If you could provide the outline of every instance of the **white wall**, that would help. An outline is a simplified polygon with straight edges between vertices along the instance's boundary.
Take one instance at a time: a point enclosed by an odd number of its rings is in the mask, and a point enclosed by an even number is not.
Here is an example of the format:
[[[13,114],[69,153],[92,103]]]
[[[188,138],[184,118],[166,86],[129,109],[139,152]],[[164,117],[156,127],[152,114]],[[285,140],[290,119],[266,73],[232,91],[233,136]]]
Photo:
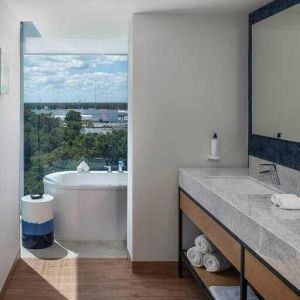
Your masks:
[[[131,142],[128,143],[128,153],[127,166],[129,171],[128,174],[127,200],[127,248],[129,253],[132,259],[133,248],[132,250],[132,240],[133,218],[133,201],[132,203],[133,179],[132,165],[133,161],[132,159],[133,149],[133,143],[132,128],[133,126],[132,117],[129,116],[128,123],[128,138]],[[132,99],[133,83],[133,20],[131,17],[129,24],[129,35],[128,39],[129,45],[128,50],[128,75],[129,73],[128,80],[128,98],[131,99],[128,103],[128,110],[132,115],[133,111],[133,103]]]
[[[9,72],[10,90],[8,95],[0,95],[0,167],[0,218],[1,222],[0,231],[0,289],[1,289],[19,249],[19,159],[20,108],[20,98],[19,45],[20,23],[9,10],[4,2],[0,0],[0,47],[4,47],[9,57]]]
[[[178,174],[178,167],[229,166],[247,166],[247,16],[238,16],[170,14],[133,14],[130,36],[130,87],[129,112],[130,116],[129,129],[129,162],[128,225],[128,248],[132,259],[136,261],[155,260],[177,260]],[[209,141],[214,131],[218,132],[220,139],[222,160],[218,163],[208,162]]]

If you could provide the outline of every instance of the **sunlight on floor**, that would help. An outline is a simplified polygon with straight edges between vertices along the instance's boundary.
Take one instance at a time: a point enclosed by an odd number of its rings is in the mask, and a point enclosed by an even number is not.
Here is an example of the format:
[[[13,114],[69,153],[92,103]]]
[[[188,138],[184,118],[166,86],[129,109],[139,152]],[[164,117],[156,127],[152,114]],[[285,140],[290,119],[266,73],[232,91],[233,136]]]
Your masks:
[[[21,258],[42,258],[46,259],[75,258],[127,258],[126,244],[125,241],[56,241],[51,247],[44,249],[27,249],[21,246]]]

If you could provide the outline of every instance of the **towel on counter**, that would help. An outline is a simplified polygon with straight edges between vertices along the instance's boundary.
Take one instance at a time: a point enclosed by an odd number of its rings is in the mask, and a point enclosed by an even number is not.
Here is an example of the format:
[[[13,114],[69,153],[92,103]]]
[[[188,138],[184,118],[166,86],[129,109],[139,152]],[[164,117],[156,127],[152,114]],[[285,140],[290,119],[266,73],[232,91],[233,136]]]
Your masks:
[[[212,253],[217,250],[215,246],[207,239],[205,235],[201,235],[197,237],[196,236],[195,242],[194,240],[196,246],[198,246],[201,253],[204,255],[208,253]]]
[[[191,247],[193,248],[188,249],[187,253],[187,257],[192,265],[195,267],[202,267],[203,265],[203,255],[200,251],[198,246]]]
[[[300,198],[295,195],[291,194],[273,194],[271,197],[271,201],[273,204],[273,205],[277,206],[282,209],[292,209],[290,210],[296,209],[300,209]]]
[[[205,254],[203,258],[203,264],[207,271],[210,272],[218,272],[226,270],[231,266],[230,262],[218,251],[216,251],[210,254]]]
[[[240,287],[238,286],[213,286],[209,287],[209,291],[210,291],[215,300],[240,300]],[[259,300],[259,299],[255,294],[249,285],[247,288],[247,299],[250,300]]]
[[[294,199],[298,197],[294,194],[273,194],[271,197],[271,202],[275,205],[277,205],[279,200],[282,199]]]

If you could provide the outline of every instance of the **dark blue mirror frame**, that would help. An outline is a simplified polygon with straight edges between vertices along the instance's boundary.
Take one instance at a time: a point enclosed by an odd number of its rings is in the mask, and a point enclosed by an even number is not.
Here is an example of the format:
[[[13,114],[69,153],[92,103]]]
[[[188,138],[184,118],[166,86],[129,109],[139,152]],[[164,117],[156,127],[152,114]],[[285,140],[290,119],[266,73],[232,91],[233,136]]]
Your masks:
[[[300,0],[276,0],[260,8],[249,14],[249,38],[248,61],[248,126],[248,153],[253,156],[279,164],[293,169],[300,170],[300,143],[253,134],[252,133],[252,26],[257,23],[295,5],[300,3]]]

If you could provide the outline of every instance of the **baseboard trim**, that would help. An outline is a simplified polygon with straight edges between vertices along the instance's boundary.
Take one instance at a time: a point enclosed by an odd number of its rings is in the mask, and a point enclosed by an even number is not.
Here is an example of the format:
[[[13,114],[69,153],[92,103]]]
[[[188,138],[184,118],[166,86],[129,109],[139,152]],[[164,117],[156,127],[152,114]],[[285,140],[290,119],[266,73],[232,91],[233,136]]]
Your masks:
[[[132,272],[136,274],[151,275],[174,276],[177,276],[177,267],[178,263],[175,261],[131,261],[131,264]]]
[[[6,293],[11,279],[15,269],[18,263],[21,258],[20,254],[20,250],[19,250],[17,255],[14,261],[6,279],[3,286],[1,291],[0,292],[0,300],[4,299],[4,297]]]
[[[127,259],[131,264],[132,262],[132,260],[129,252],[127,248],[126,247]]]

